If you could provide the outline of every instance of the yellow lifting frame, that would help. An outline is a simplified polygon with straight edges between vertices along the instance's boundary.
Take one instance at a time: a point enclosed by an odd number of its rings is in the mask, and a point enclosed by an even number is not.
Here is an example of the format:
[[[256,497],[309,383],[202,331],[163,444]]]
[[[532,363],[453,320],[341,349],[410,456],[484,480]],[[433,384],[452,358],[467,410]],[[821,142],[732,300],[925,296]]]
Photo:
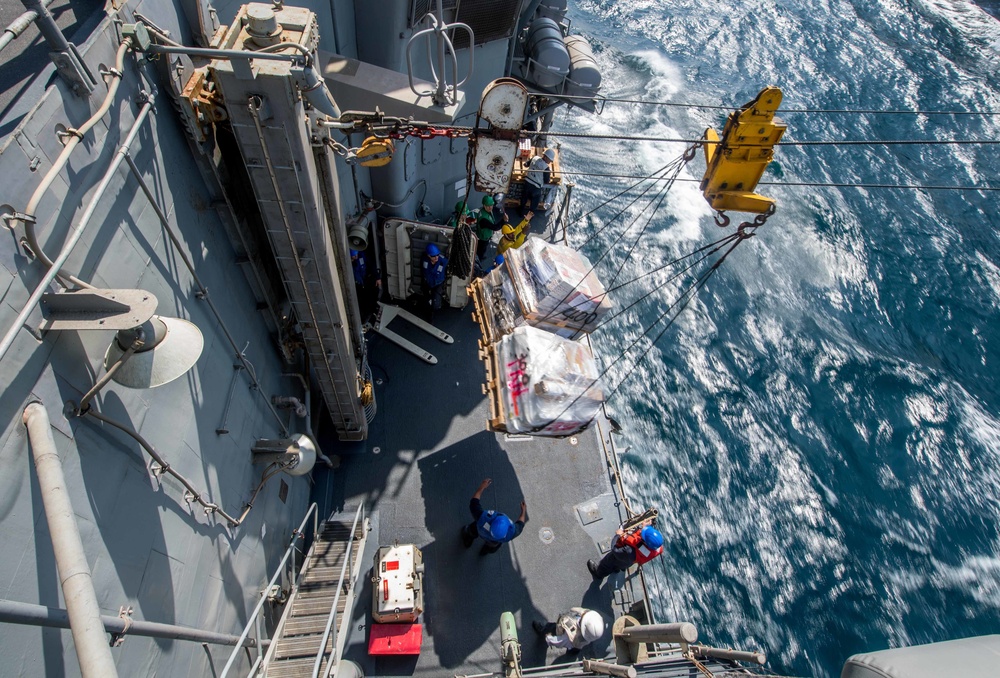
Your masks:
[[[721,140],[714,128],[706,129],[704,149],[707,168],[701,183],[701,190],[712,208],[719,211],[727,210],[756,213],[767,213],[773,209],[775,200],[752,192],[774,154],[773,147],[781,138],[787,127],[775,114],[782,100],[782,92],[778,87],[769,86],[761,91],[755,99],[730,115],[724,128]]]

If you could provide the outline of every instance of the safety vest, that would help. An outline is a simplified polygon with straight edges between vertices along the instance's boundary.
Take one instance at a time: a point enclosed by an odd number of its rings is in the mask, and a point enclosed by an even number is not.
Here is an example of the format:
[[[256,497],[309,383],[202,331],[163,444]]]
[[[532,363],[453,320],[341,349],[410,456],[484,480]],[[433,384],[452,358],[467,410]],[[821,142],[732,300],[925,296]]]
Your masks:
[[[549,170],[549,165],[542,156],[534,156],[529,163],[525,178],[525,182],[539,188],[547,181],[545,175]]]
[[[641,530],[638,529],[619,539],[619,545],[627,545],[632,547],[636,555],[636,564],[641,565],[653,559],[662,554],[663,550],[662,546],[654,550],[649,547],[642,541]]]
[[[508,539],[496,539],[489,530],[494,519],[500,515],[494,510],[485,510],[480,516],[476,523],[477,531],[480,537],[489,542],[496,543],[503,543]]]
[[[478,211],[477,220],[477,235],[480,240],[490,240],[494,231],[495,224],[493,212],[484,207]]]

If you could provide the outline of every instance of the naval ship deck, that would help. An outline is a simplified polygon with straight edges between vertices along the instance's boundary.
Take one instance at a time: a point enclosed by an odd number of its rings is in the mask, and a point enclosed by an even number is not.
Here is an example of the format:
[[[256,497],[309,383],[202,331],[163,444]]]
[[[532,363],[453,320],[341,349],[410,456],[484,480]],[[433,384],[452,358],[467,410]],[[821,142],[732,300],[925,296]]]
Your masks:
[[[445,344],[399,321],[399,332],[433,353],[440,363],[430,366],[375,334],[370,341],[370,357],[379,409],[366,444],[340,446],[340,468],[317,481],[317,488],[328,493],[333,509],[351,510],[363,502],[371,517],[372,529],[364,557],[344,658],[360,663],[368,676],[466,674],[500,672],[500,613],[514,612],[522,648],[522,667],[611,655],[612,599],[623,600],[620,574],[595,585],[586,567],[586,560],[600,556],[600,541],[607,545],[621,519],[605,448],[609,426],[595,425],[572,440],[500,435],[486,430],[487,404],[480,388],[485,374],[477,356],[479,329],[471,317],[471,305],[464,309],[447,309],[435,316],[435,324],[455,338],[455,344]],[[398,541],[420,546],[424,559],[424,641],[419,657],[371,657],[366,653],[372,596],[369,571],[376,548]],[[495,554],[480,555],[481,540],[466,550],[458,531],[471,520],[468,504],[482,478],[494,480],[481,499],[485,508],[495,508],[516,519],[522,497],[527,504],[528,520],[522,534]],[[568,658],[562,650],[549,650],[531,628],[532,620],[551,620],[573,605],[602,611],[608,624],[603,638]]]

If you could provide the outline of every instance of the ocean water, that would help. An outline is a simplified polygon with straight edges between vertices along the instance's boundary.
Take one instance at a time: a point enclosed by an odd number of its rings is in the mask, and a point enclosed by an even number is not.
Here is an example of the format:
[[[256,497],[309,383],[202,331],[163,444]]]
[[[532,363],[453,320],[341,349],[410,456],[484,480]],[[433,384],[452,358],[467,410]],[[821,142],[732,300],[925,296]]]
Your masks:
[[[777,212],[754,238],[741,244],[636,369],[609,405],[623,428],[624,474],[637,505],[661,507],[667,552],[653,567],[654,611],[660,621],[692,621],[708,644],[766,651],[772,672],[837,677],[845,659],[855,652],[1000,632],[1000,259],[998,192],[761,186],[760,192],[778,199]],[[783,88],[785,109],[839,109],[1000,111],[1000,23],[968,1],[758,1],[577,0],[571,12],[574,30],[590,35],[609,97],[733,106],[749,101],[767,84]],[[994,145],[781,147],[764,181],[1000,186],[1000,149]],[[1000,116],[953,116],[787,113],[785,140],[1000,139]],[[625,266],[620,283],[721,236],[695,183],[679,182],[671,189]],[[722,129],[724,111],[609,103],[602,115],[563,113],[554,128],[579,132],[697,138],[708,125]],[[585,173],[647,174],[682,154],[682,145],[564,139],[563,163]],[[666,272],[617,291],[619,308],[655,288],[656,293],[594,335],[607,365],[691,283],[690,275],[666,285]],[[617,241],[632,217],[652,211],[643,198],[623,218],[609,222],[623,199],[572,225],[570,240],[594,258],[613,248],[598,270],[607,277],[619,266],[643,221]],[[574,215],[589,211],[630,182],[575,176]],[[607,374],[613,386],[632,368],[629,360],[618,360]],[[699,179],[705,166],[700,152],[680,176]]]

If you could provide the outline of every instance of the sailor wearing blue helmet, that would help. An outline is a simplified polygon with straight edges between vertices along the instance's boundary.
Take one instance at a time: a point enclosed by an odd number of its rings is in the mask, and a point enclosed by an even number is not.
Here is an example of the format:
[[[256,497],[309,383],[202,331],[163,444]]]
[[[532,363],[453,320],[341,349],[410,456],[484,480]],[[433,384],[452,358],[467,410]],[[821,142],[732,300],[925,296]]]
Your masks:
[[[496,552],[501,547],[503,543],[511,541],[521,533],[527,520],[526,502],[522,501],[520,506],[521,512],[517,520],[512,522],[509,517],[494,510],[484,510],[481,504],[481,495],[491,483],[491,479],[486,478],[481,483],[470,501],[470,511],[473,517],[473,521],[462,528],[461,533],[463,543],[467,549],[471,547],[477,537],[482,538],[485,543],[479,554],[486,554]]]
[[[377,302],[380,295],[382,282],[380,270],[369,266],[365,251],[351,249],[350,253],[359,309],[363,323],[367,321],[377,308]]]
[[[434,243],[430,243],[426,246],[422,261],[422,274],[424,291],[429,303],[429,317],[433,320],[433,313],[441,308],[443,304],[442,299],[444,292],[444,287],[447,275],[448,260]]]
[[[657,557],[662,554],[664,539],[658,529],[648,522],[642,526],[628,533],[619,528],[616,533],[617,537],[611,549],[600,561],[588,560],[587,567],[595,581],[600,581],[612,573],[625,571],[634,564],[641,565]]]

